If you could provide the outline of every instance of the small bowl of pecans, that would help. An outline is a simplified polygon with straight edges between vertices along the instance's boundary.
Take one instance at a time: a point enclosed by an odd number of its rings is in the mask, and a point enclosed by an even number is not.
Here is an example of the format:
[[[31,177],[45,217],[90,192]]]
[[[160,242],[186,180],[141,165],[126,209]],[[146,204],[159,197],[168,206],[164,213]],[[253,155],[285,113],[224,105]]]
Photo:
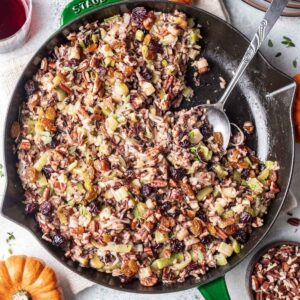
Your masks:
[[[247,273],[247,278],[249,278],[248,291],[251,299],[260,300],[269,300],[282,299],[289,300],[300,299],[300,243],[291,241],[282,241],[269,244],[259,251],[252,259],[249,265]]]

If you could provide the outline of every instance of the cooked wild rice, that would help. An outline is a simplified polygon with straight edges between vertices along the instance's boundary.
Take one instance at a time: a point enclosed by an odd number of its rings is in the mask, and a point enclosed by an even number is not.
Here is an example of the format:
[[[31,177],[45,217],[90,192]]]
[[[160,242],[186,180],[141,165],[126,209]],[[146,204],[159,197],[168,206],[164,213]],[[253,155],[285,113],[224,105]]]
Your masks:
[[[246,243],[253,228],[261,226],[270,201],[279,190],[277,186],[276,163],[268,161],[263,163],[258,160],[253,151],[240,142],[235,146],[231,145],[227,152],[222,151],[222,135],[213,132],[205,117],[205,110],[201,107],[175,112],[168,109],[178,106],[184,98],[190,98],[193,92],[185,83],[185,74],[188,64],[192,63],[199,76],[209,70],[208,62],[200,54],[200,29],[183,13],[176,11],[172,13],[148,12],[143,8],[136,8],[131,13],[88,24],[67,36],[68,42],[55,48],[49,56],[44,58],[36,75],[24,86],[29,98],[24,103],[21,114],[21,127],[15,122],[12,131],[13,136],[18,138],[18,171],[25,190],[26,204],[26,213],[35,215],[45,239],[65,251],[65,255],[85,266],[89,266],[119,277],[123,283],[138,277],[142,285],[153,286],[160,280],[164,283],[181,282],[189,276],[199,277],[218,265],[225,265],[229,256],[240,251],[241,245]]]

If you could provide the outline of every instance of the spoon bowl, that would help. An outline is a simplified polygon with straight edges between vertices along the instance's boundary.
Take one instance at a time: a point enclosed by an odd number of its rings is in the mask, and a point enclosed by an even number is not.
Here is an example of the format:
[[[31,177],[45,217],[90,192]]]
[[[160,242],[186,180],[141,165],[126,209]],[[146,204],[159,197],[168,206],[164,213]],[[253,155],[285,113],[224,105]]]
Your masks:
[[[212,126],[214,132],[220,132],[223,137],[223,149],[226,150],[228,146],[230,138],[231,132],[230,123],[228,118],[224,110],[224,106],[234,88],[247,67],[250,63],[262,44],[265,39],[280,16],[282,12],[288,3],[288,0],[273,0],[269,8],[259,26],[257,31],[254,36],[243,57],[233,77],[226,88],[220,100],[215,104],[205,106],[208,108],[207,117],[209,122]]]
[[[222,134],[223,144],[223,149],[226,150],[228,146],[231,134],[231,129],[230,122],[227,116],[222,107],[220,107],[217,105],[208,105],[204,107],[207,109],[206,115],[208,120],[208,121],[212,126],[214,132],[218,132]]]

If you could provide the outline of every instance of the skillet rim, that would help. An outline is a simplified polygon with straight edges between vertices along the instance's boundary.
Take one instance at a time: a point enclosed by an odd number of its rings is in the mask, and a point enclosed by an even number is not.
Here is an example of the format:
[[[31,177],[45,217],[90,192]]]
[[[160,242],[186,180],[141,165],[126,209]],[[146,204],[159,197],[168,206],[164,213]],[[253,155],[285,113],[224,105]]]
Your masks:
[[[8,138],[9,126],[8,114],[12,105],[14,96],[22,83],[26,70],[30,68],[34,61],[45,46],[49,45],[52,39],[63,33],[63,31],[73,26],[77,23],[103,9],[116,6],[125,5],[137,6],[143,3],[150,7],[157,0],[144,0],[132,1],[127,1],[111,4],[91,11],[83,15],[78,17],[71,22],[61,27],[52,34],[39,48],[34,54],[23,70],[16,84],[5,113],[5,122],[3,140],[3,161],[4,171],[6,175],[0,213],[3,217],[17,224],[31,233],[34,237],[47,252],[71,271],[88,280],[108,288],[125,292],[140,294],[160,294],[177,292],[204,285],[218,278],[222,277],[245,259],[258,245],[268,233],[276,220],[280,212],[286,198],[291,182],[294,166],[295,149],[294,130],[292,120],[292,109],[296,87],[296,83],[292,78],[275,67],[268,61],[259,50],[257,54],[270,69],[273,72],[291,82],[282,88],[287,88],[294,89],[292,98],[289,104],[289,126],[292,139],[291,144],[292,152],[290,170],[288,178],[288,183],[285,192],[282,196],[282,199],[277,211],[274,215],[273,219],[260,237],[243,255],[240,259],[233,263],[229,263],[226,272],[219,267],[219,274],[211,278],[206,279],[202,282],[186,284],[186,281],[181,284],[170,285],[169,288],[166,284],[163,290],[156,290],[155,286],[148,289],[142,290],[126,289],[121,284],[113,286],[106,283],[100,283],[93,278],[89,278],[77,270],[72,266],[68,265],[67,262],[62,260],[51,252],[48,245],[43,243],[38,235],[20,221],[12,218],[5,214],[4,209],[4,203],[6,200],[9,174],[7,172],[7,151],[5,151],[6,142]],[[165,0],[159,2],[163,4],[169,4],[178,8],[183,7],[189,8],[198,14],[203,14],[211,17],[239,35],[244,41],[250,43],[250,40],[241,32],[230,24],[218,17],[204,10],[192,5],[170,2]]]

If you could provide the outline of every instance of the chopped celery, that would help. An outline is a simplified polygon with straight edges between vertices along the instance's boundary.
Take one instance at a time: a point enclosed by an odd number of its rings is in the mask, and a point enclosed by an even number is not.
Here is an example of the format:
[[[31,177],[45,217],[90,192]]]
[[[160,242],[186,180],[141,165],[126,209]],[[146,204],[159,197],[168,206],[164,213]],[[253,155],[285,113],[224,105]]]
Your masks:
[[[64,213],[64,208],[67,206],[65,205],[60,205],[57,210],[57,215],[61,224],[63,225],[67,225],[68,223],[68,221],[66,215]]]
[[[233,180],[237,182],[240,182],[241,180],[241,173],[236,170],[234,170],[233,175]]]
[[[99,105],[104,115],[107,116],[111,113],[111,111],[102,101]]]
[[[59,85],[62,81],[63,77],[60,75],[56,75],[53,79],[52,81],[55,87]]]
[[[201,145],[199,149],[199,152],[202,159],[206,161],[210,161],[212,157],[212,152],[210,149],[205,146]]]
[[[230,257],[232,255],[233,251],[233,247],[231,245],[224,242],[221,242],[218,248],[218,251],[223,254],[227,257]]]
[[[145,61],[146,59],[147,61],[148,55],[148,47],[145,45],[143,45],[141,49],[142,55]]]
[[[66,92],[64,92],[61,88],[57,87],[56,90],[58,101],[63,101],[67,96]]]
[[[250,165],[251,167],[252,163],[249,157],[245,157],[244,160],[244,161]]]
[[[101,269],[104,265],[104,264],[100,259],[98,255],[94,254],[93,258],[90,261],[90,266],[93,268],[97,269]]]
[[[192,31],[190,35],[190,39],[189,40],[191,44],[195,44],[201,37],[200,33],[200,29],[199,28],[196,28],[192,29]]]
[[[140,202],[136,205],[136,206],[133,213],[134,213],[134,217],[137,219],[142,219],[144,215],[147,210],[147,206],[144,203]]]
[[[173,44],[177,41],[177,37],[171,34],[169,34],[165,36],[161,39],[161,44],[164,45],[169,45]]]
[[[47,177],[46,179],[45,175],[41,174],[39,177],[37,182],[39,187],[46,187],[48,184]]]
[[[78,162],[76,159],[75,161],[70,164],[67,169],[68,171],[69,172],[70,172],[77,166]]]
[[[217,213],[219,216],[223,214],[224,210],[224,207],[220,204],[222,203],[216,202],[215,205],[215,209]]]
[[[228,263],[225,255],[221,253],[214,256],[214,257],[216,260],[216,264],[219,266],[224,266],[228,264],[226,263]]]
[[[85,267],[87,266],[89,261],[88,262],[88,258],[80,257],[81,256],[77,256],[76,255],[75,260],[78,261],[81,266]]]
[[[115,200],[117,201],[121,201],[126,200],[129,196],[128,189],[125,187],[121,187],[117,190],[116,190],[113,192]]]
[[[94,240],[92,238],[91,243],[92,245],[97,248],[102,252],[108,251],[118,253],[128,253],[132,250],[133,246],[132,244],[121,244],[109,243],[106,245],[105,246],[98,243]]]
[[[91,37],[94,44],[96,44],[98,40],[98,35],[94,34],[92,34],[92,37]]]
[[[234,252],[238,254],[239,252],[240,254],[241,247],[240,243],[238,241],[234,240],[232,244],[233,250]]]
[[[107,118],[106,121],[106,128],[107,128],[109,132],[113,133],[117,128],[119,125],[118,121],[112,116],[111,116]]]
[[[80,205],[79,208],[80,217],[79,218],[79,224],[82,226],[88,226],[88,225],[91,221],[92,220],[92,216],[90,212],[87,207],[83,206],[85,205]]]
[[[207,197],[213,192],[213,188],[211,186],[207,186],[209,187],[206,187],[201,190],[197,193],[197,200],[200,201],[204,200]]]
[[[190,264],[192,260],[192,257],[189,252],[185,252],[184,255],[184,260],[178,263],[175,263],[173,267],[174,267],[174,269],[178,270],[182,270]]]
[[[160,232],[161,231],[157,230],[155,232],[155,242],[159,244],[159,243],[163,243],[167,241],[169,238],[168,239],[168,234]]]
[[[247,183],[249,187],[253,192],[255,194],[261,194],[263,191],[263,186],[261,182],[256,178],[249,178],[247,181]]]
[[[233,212],[235,211],[229,210],[225,212],[224,212],[222,216],[224,219],[231,218],[233,217],[235,213]]]
[[[198,262],[202,263],[201,262],[203,261],[204,257],[203,253],[200,251],[198,253]]]
[[[79,42],[80,47],[85,48],[86,47],[84,42],[85,41],[81,40]]]
[[[141,42],[143,41],[144,37],[144,32],[141,30],[137,30],[135,35],[135,39]]]
[[[263,170],[257,178],[257,179],[263,183],[264,183],[266,179],[268,179],[270,172],[271,171],[267,168]]]
[[[192,28],[195,26],[195,22],[193,18],[189,18],[188,21],[188,25],[191,29]]]
[[[101,39],[104,39],[106,37],[107,33],[105,29],[101,28],[100,27],[100,31]]]
[[[77,183],[77,188],[80,193],[85,194],[86,192],[86,191],[81,183]]]
[[[49,155],[49,152],[44,152],[46,153],[42,153],[38,160],[35,163],[33,167],[35,167],[33,168],[40,172],[47,163]]]
[[[221,165],[217,164],[219,165],[215,165],[213,168],[213,169],[217,175],[220,179],[224,179],[227,175],[228,174]]]
[[[193,91],[192,88],[188,87],[187,87],[183,89],[182,93],[185,98],[189,98],[193,95]]]
[[[270,170],[273,170],[276,165],[276,163],[272,161],[265,161],[265,167]]]
[[[165,60],[161,60],[163,61],[161,62],[164,67],[168,66],[168,61],[164,59]]]
[[[188,137],[189,135],[189,139],[192,144],[199,144],[203,137],[199,129],[194,129],[190,131]]]
[[[162,257],[162,258],[157,259],[153,262],[151,266],[152,268],[157,270],[158,269],[160,270],[168,266],[173,265],[175,261],[181,261],[184,259],[184,255],[181,253],[177,253],[175,254],[174,254],[169,258]]]

